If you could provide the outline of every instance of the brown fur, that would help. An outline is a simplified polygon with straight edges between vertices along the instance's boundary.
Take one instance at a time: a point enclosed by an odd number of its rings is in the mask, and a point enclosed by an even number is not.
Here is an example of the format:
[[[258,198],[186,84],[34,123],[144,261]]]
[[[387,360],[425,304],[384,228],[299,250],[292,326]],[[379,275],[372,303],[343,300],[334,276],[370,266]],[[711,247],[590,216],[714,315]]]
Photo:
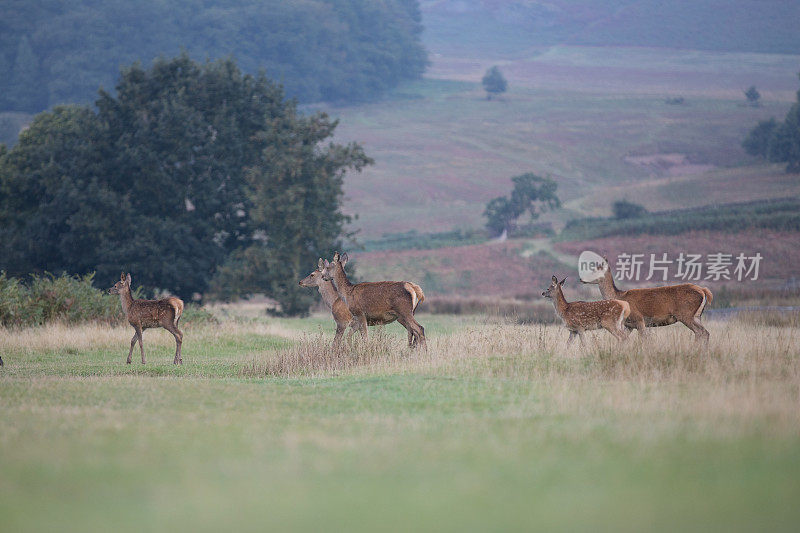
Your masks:
[[[552,299],[556,313],[562,320],[565,326],[570,332],[568,344],[572,342],[577,334],[584,345],[584,331],[604,328],[621,341],[626,339],[628,334],[623,325],[631,312],[631,308],[627,302],[615,299],[590,302],[577,301],[569,303],[563,295],[562,286],[567,278],[559,282],[554,275],[548,289],[542,292],[542,296]]]
[[[691,283],[640,289],[620,290],[616,287],[609,265],[606,261],[602,267],[602,276],[592,283],[597,283],[604,299],[616,299],[628,302],[631,308],[631,313],[626,323],[626,327],[638,330],[641,336],[646,333],[645,327],[659,327],[681,322],[695,334],[696,340],[707,342],[709,338],[709,333],[699,320],[707,304],[713,300],[713,294],[709,289]]]
[[[112,294],[119,294],[127,320],[135,328],[135,333],[131,341],[127,364],[131,364],[133,347],[138,340],[141,354],[142,364],[146,363],[143,347],[142,334],[144,329],[161,327],[171,332],[176,339],[176,348],[174,364],[182,364],[181,349],[183,334],[177,326],[184,309],[184,303],[180,298],[172,297],[156,300],[150,300],[134,299],[130,290],[131,276],[123,273],[120,281],[107,291]]]
[[[332,262],[324,261],[323,278],[327,281],[331,281],[339,296],[345,303],[353,316],[353,321],[364,339],[367,339],[367,324],[387,324],[396,320],[407,329],[409,346],[426,346],[424,328],[414,319],[414,314],[420,302],[424,301],[424,294],[419,286],[410,282],[387,281],[352,284],[347,277],[344,267],[348,259],[347,253],[340,256],[337,251]]]

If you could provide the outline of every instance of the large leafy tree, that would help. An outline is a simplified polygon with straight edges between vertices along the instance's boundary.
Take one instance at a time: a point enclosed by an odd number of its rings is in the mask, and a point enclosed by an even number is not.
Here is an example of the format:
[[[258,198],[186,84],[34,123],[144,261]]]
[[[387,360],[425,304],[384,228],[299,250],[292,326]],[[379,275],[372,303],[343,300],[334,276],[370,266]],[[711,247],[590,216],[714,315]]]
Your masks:
[[[123,71],[114,95],[102,90],[95,109],[80,106],[62,107],[38,115],[15,147],[0,156],[0,268],[14,275],[43,271],[85,273],[96,269],[98,278],[111,280],[121,270],[130,270],[145,287],[166,289],[185,297],[204,292],[221,265],[236,272],[237,286],[228,293],[266,292],[282,299],[291,312],[303,311],[301,302],[292,300],[291,291],[280,291],[279,277],[296,277],[316,262],[316,255],[334,248],[347,220],[340,210],[343,174],[349,169],[360,169],[370,162],[359,145],[325,144],[337,125],[324,114],[302,116],[293,101],[286,100],[281,88],[262,76],[243,75],[232,60],[197,63],[184,54],[172,59],[160,59],[148,70],[136,64]],[[258,257],[260,250],[290,266],[261,273],[259,277],[244,275]]]

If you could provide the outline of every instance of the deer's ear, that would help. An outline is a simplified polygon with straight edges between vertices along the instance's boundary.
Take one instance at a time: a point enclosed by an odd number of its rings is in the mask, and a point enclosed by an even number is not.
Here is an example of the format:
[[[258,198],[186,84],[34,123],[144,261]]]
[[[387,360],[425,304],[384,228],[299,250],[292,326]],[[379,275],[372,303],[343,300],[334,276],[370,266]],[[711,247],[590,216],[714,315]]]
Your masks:
[[[127,274],[126,279],[127,283],[130,285],[132,281],[131,275],[129,274]]]
[[[325,263],[322,258],[319,258],[318,263],[318,269],[321,270],[325,267]]]
[[[560,281],[559,284],[559,285],[563,286],[567,278],[566,277]]]
[[[349,259],[348,255],[349,254],[345,253],[340,257],[340,261],[343,268],[345,266]]]
[[[340,258],[339,252],[337,251],[336,251],[333,257],[333,262],[338,262]]]
[[[122,271],[120,279],[121,281],[125,281],[126,277],[125,278],[125,273],[123,272]]]
[[[324,261],[324,268],[328,268],[330,265],[329,261],[326,258]]]
[[[558,283],[558,280],[556,276],[554,274],[551,279],[553,283]]]

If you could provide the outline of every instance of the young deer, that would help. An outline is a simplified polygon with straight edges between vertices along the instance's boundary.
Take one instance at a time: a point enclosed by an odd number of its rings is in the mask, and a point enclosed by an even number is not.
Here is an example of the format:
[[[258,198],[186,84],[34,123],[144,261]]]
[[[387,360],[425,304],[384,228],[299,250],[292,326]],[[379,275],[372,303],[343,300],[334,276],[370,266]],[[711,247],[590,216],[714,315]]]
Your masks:
[[[336,252],[332,262],[324,261],[323,279],[332,282],[340,298],[345,302],[353,316],[353,322],[357,327],[363,338],[367,340],[367,325],[387,324],[396,320],[408,330],[408,345],[413,347],[426,345],[424,329],[414,318],[414,313],[417,307],[425,298],[420,286],[410,282],[387,281],[352,284],[347,277],[344,268],[348,260],[347,253],[340,255]]]
[[[181,299],[174,297],[157,300],[149,300],[133,299],[130,288],[132,280],[130,274],[126,276],[123,272],[119,281],[107,291],[111,294],[119,294],[124,312],[128,321],[135,329],[135,333],[131,341],[127,364],[131,364],[132,352],[137,339],[140,347],[142,364],[146,363],[142,339],[142,333],[144,329],[161,327],[172,333],[176,341],[176,350],[173,364],[182,364],[181,349],[183,335],[178,326],[185,305]]]
[[[324,260],[320,258],[318,262],[318,268],[299,282],[299,285],[305,287],[317,287],[320,294],[325,304],[331,311],[337,327],[333,344],[334,348],[339,346],[343,335],[349,324],[351,329],[348,339],[349,343],[356,326],[352,321],[353,316],[346,304],[338,295],[331,281],[323,280]]]
[[[713,300],[713,294],[708,288],[689,283],[676,285],[637,289],[622,291],[616,287],[607,259],[597,269],[597,278],[583,283],[598,284],[603,299],[614,299],[626,301],[630,306],[631,312],[625,326],[630,329],[636,328],[642,336],[646,334],[646,327],[656,327],[670,325],[680,321],[695,334],[695,340],[707,343],[710,335],[700,322],[705,306]]]
[[[552,299],[556,313],[570,332],[568,345],[574,340],[575,336],[580,336],[581,344],[585,344],[583,331],[604,328],[621,341],[626,339],[628,334],[623,325],[625,320],[631,314],[630,306],[626,302],[619,300],[605,300],[590,302],[577,301],[573,302],[567,302],[563,294],[562,287],[567,278],[559,282],[556,276],[552,276],[552,281],[548,289],[542,292],[542,296]]]

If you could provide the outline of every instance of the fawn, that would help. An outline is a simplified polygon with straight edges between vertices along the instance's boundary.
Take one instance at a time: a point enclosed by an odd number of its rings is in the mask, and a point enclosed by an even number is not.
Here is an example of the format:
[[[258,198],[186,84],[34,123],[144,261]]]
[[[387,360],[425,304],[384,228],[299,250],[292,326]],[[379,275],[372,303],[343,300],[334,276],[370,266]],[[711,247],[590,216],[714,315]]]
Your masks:
[[[176,341],[176,350],[174,360],[175,365],[182,364],[181,349],[183,334],[177,326],[183,312],[184,304],[180,298],[172,297],[156,300],[133,299],[130,288],[132,280],[130,274],[126,276],[123,272],[119,281],[107,291],[111,294],[119,294],[123,310],[129,323],[134,327],[135,333],[131,341],[127,364],[131,364],[132,352],[137,339],[140,347],[142,364],[146,363],[143,347],[142,334],[144,329],[161,327],[172,333]]]
[[[620,300],[605,300],[590,302],[577,301],[573,302],[567,302],[563,294],[562,287],[566,280],[565,278],[559,282],[556,276],[552,276],[552,281],[547,290],[542,292],[542,296],[552,299],[556,313],[562,320],[566,328],[570,331],[569,344],[574,340],[575,336],[580,336],[581,344],[585,344],[583,331],[604,328],[621,341],[626,339],[628,334],[623,325],[625,320],[629,316],[631,311],[628,303]]]

